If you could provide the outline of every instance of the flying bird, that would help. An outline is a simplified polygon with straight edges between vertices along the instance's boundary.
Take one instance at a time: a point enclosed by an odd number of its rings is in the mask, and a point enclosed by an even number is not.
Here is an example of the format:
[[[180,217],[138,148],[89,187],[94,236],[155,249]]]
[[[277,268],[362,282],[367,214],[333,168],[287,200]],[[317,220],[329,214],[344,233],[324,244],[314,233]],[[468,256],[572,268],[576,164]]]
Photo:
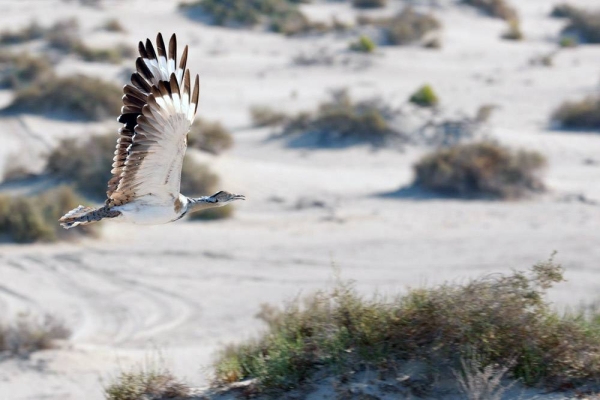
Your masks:
[[[111,172],[113,177],[108,181],[107,199],[103,207],[97,208],[80,206],[70,211],[58,221],[66,229],[99,221],[107,218],[148,225],[173,222],[194,211],[223,206],[235,200],[245,200],[244,196],[221,191],[211,196],[190,198],[180,193],[181,170],[187,145],[187,136],[198,109],[199,79],[197,74],[192,91],[189,71],[186,67],[188,50],[186,45],[177,66],[177,46],[176,35],[171,35],[168,50],[160,33],[156,40],[156,51],[150,39],[139,43],[139,56],[136,61],[136,72],[131,75],[131,84],[124,85],[123,106],[118,121],[124,125],[120,128]]]

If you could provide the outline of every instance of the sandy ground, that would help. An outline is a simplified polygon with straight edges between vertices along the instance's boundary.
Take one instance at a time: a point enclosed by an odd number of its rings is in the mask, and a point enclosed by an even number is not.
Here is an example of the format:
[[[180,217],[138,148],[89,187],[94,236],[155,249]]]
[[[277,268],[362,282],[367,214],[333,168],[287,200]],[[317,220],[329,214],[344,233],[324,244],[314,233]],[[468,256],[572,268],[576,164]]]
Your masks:
[[[90,44],[135,43],[141,38],[176,32],[180,43],[190,43],[189,67],[202,76],[200,116],[220,121],[235,131],[236,147],[221,157],[196,154],[222,176],[222,189],[245,194],[249,200],[237,206],[235,219],[216,223],[178,223],[154,228],[105,223],[102,239],[70,244],[21,246],[0,244],[0,314],[10,317],[18,312],[51,313],[65,319],[75,333],[66,348],[0,362],[0,400],[102,399],[102,386],[120,371],[160,358],[177,374],[198,387],[208,382],[211,358],[221,345],[250,337],[263,327],[254,317],[261,303],[283,304],[284,300],[329,285],[338,268],[343,278],[354,280],[363,293],[395,293],[413,286],[460,280],[487,273],[524,269],[558,251],[557,260],[566,267],[568,281],[552,291],[551,298],[560,308],[596,300],[600,285],[600,136],[588,133],[565,133],[550,130],[547,116],[563,101],[597,91],[600,46],[587,46],[559,52],[551,69],[528,64],[531,58],[551,52],[562,22],[546,17],[555,0],[517,1],[527,40],[518,44],[498,39],[506,24],[462,7],[443,7],[434,11],[444,24],[443,47],[439,52],[411,47],[381,49],[363,70],[361,56],[353,56],[350,65],[299,67],[291,63],[295,54],[314,51],[315,43],[333,53],[343,51],[350,39],[333,36],[287,39],[279,35],[208,27],[189,20],[177,13],[175,1],[107,1],[100,11],[65,2],[40,1],[0,2],[0,27],[17,27],[34,19],[46,23],[70,16],[77,17]],[[491,135],[506,144],[537,149],[549,158],[546,180],[551,190],[547,195],[521,202],[462,201],[433,198],[401,188],[412,182],[411,165],[425,149],[373,151],[362,147],[340,150],[293,149],[269,138],[269,129],[249,129],[248,107],[259,103],[291,110],[312,109],[333,88],[348,87],[356,97],[379,96],[400,106],[413,90],[428,81],[439,93],[446,112],[473,114],[482,103],[499,106],[490,124]],[[81,137],[119,127],[113,122],[85,124],[27,115],[0,118],[0,166],[17,152],[18,160],[42,169],[40,158],[61,136]],[[56,66],[60,75],[80,71],[122,81],[123,67],[89,64],[67,57]],[[352,19],[354,11],[344,4],[319,4],[306,7],[312,18],[327,20],[332,15]],[[95,29],[109,17],[118,18],[129,31],[125,34],[104,33]],[[593,7],[594,0],[573,2]],[[1,93],[0,102],[11,94]]]

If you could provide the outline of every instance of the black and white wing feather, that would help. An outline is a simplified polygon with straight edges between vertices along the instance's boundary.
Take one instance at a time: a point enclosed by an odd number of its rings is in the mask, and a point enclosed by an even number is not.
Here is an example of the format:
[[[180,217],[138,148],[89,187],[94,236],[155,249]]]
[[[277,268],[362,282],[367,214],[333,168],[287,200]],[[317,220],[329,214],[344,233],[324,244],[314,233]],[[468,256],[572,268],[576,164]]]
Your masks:
[[[121,205],[144,196],[148,201],[165,202],[172,201],[178,197],[180,189],[181,169],[187,145],[186,138],[197,111],[199,91],[199,79],[196,75],[192,92],[189,71],[186,67],[188,47],[184,50],[178,66],[176,60],[176,39],[175,34],[170,38],[168,52],[160,32],[156,41],[156,51],[150,40],[138,43],[140,56],[136,61],[137,72],[131,75],[131,83],[124,87],[122,114],[118,120],[124,124],[119,133],[112,171],[113,177],[108,181],[107,203],[114,206]]]

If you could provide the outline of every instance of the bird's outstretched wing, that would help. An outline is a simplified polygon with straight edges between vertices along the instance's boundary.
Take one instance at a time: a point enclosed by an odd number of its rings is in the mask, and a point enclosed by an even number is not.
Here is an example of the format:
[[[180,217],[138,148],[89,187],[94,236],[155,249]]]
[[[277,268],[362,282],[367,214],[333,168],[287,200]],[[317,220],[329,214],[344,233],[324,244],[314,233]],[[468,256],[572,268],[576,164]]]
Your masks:
[[[156,42],[156,52],[149,38],[145,44],[139,42],[139,56],[136,61],[137,72],[132,74],[131,83],[124,86],[124,91],[122,112],[118,120],[124,124],[119,131],[120,136],[117,142],[112,172],[113,176],[108,182],[107,205],[122,205],[142,196],[146,196],[159,202],[172,201],[178,197],[180,188],[181,170],[187,144],[186,136],[195,117],[198,105],[199,85],[197,74],[192,93],[190,82],[190,74],[186,66],[188,49],[186,45],[178,66],[176,64],[176,36],[172,36],[169,43],[168,54],[161,34],[159,32]]]

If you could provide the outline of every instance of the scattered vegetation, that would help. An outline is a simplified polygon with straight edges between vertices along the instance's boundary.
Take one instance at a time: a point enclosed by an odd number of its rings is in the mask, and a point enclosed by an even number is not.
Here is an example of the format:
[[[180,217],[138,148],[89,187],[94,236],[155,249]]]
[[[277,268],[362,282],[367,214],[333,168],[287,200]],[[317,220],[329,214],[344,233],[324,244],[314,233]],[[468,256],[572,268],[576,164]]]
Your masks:
[[[559,40],[559,46],[563,48],[573,48],[578,46],[579,44],[578,40],[574,37],[570,36],[562,36]]]
[[[346,90],[333,91],[330,101],[321,103],[316,112],[302,112],[295,116],[288,117],[283,129],[282,135],[298,139],[302,137],[312,139],[313,143],[319,146],[344,146],[359,143],[366,143],[376,146],[381,146],[393,140],[402,138],[403,134],[394,126],[393,121],[398,113],[378,99],[359,101],[354,101]]]
[[[596,96],[591,96],[578,101],[568,101],[564,103],[553,113],[552,118],[553,120],[558,122],[563,128],[570,129],[591,129],[595,130],[600,129],[600,97]]]
[[[600,43],[600,11],[592,11],[565,4],[558,4],[552,11],[551,16],[559,18],[565,18],[569,21],[561,34],[560,43],[562,47],[573,47],[578,43],[588,43],[595,44]]]
[[[474,7],[480,10],[486,14],[490,16],[500,18],[509,21],[518,19],[518,14],[516,10],[505,0],[462,0],[463,3]]]
[[[186,156],[183,163],[181,183],[181,192],[190,197],[195,197],[209,195],[214,193],[219,180],[218,176],[212,172],[210,170],[207,166],[198,163],[188,156]]]
[[[91,77],[80,75],[69,77],[40,81],[18,91],[9,109],[22,112],[45,113],[52,113],[54,117],[59,116],[73,117],[90,120],[101,120],[117,114],[121,107],[121,89],[116,85]]]
[[[5,45],[19,44],[25,42],[42,38],[44,34],[44,30],[36,21],[32,21],[29,25],[25,27],[20,30],[14,31],[9,31],[5,30],[0,33],[0,44]]]
[[[600,377],[600,325],[598,316],[561,315],[551,310],[544,298],[547,289],[564,279],[562,268],[550,261],[535,265],[529,273],[515,272],[509,275],[493,275],[461,284],[447,284],[432,288],[412,289],[405,295],[392,299],[377,297],[371,300],[361,297],[350,284],[339,283],[330,293],[318,293],[302,301],[292,301],[283,311],[266,305],[258,316],[267,323],[268,330],[260,339],[228,347],[222,352],[216,364],[216,384],[224,384],[252,378],[255,391],[272,392],[288,390],[308,381],[318,370],[320,375],[346,376],[365,370],[393,373],[404,361],[418,361],[430,366],[423,371],[429,381],[459,369],[460,362],[475,353],[483,367],[494,365],[508,367],[507,375],[528,385],[540,384],[555,387],[580,384]]]
[[[84,200],[80,197],[69,186],[62,186],[34,196],[19,196],[15,197],[5,196],[0,196],[0,230],[8,239],[18,243],[47,242],[74,238],[80,235],[92,235],[97,233],[96,225],[85,226],[78,230],[67,231],[61,228],[57,222],[64,212],[84,203]]]
[[[151,369],[138,371],[122,372],[115,381],[105,388],[105,398],[108,400],[137,400],[170,399],[174,398],[181,399],[191,398],[191,392],[189,386],[175,378],[171,373],[164,369]]]
[[[513,19],[508,21],[508,27],[507,32],[503,33],[502,38],[507,40],[520,41],[524,39],[524,36],[520,26],[520,23],[518,19]]]
[[[250,114],[253,126],[257,127],[278,126],[283,125],[288,119],[288,115],[282,112],[278,111],[266,106],[252,106],[250,109]]]
[[[190,3],[184,3],[180,6],[188,16],[194,18],[208,15],[214,24],[222,26],[243,27],[251,27],[259,25],[263,25],[272,31],[291,35],[313,29],[314,27],[296,6],[300,1],[286,0],[198,0]]]
[[[125,28],[122,25],[119,21],[119,20],[113,18],[106,21],[102,27],[102,29],[110,32],[114,32],[121,33],[126,32]]]
[[[18,54],[4,53],[0,53],[0,86],[13,89],[21,89],[35,83],[52,79],[55,76],[53,68],[49,60],[44,57],[35,57],[25,53]]]
[[[537,152],[521,150],[513,150],[491,142],[478,143],[457,145],[436,151],[424,157],[414,166],[415,174],[415,185],[433,191],[448,195],[470,198],[515,199],[521,198],[534,193],[543,191],[545,187],[539,177],[540,172],[546,164],[545,158]]]
[[[352,0],[352,3],[353,7],[358,8],[368,9],[369,8],[381,8],[386,6],[387,2],[387,0]]]
[[[63,322],[48,314],[41,318],[36,318],[29,314],[20,314],[12,325],[5,322],[0,322],[0,353],[6,352],[10,355],[24,356],[36,351],[50,349],[55,347],[57,341],[68,339],[71,335],[71,331],[65,326]]]
[[[422,107],[434,107],[439,104],[439,99],[437,95],[433,89],[432,86],[427,84],[418,89],[415,93],[410,96],[409,101],[412,103]]]
[[[404,45],[422,42],[426,44],[431,42],[431,38],[427,38],[429,34],[438,30],[441,28],[441,24],[433,15],[420,13],[411,7],[405,7],[402,12],[393,17],[383,18],[376,18],[360,17],[358,23],[362,25],[372,25],[380,29],[383,33],[386,43],[390,45]]]
[[[579,14],[581,11],[579,8],[566,3],[562,3],[554,6],[552,10],[550,15],[555,18],[570,18]]]
[[[349,49],[353,51],[365,53],[373,53],[376,49],[376,45],[368,36],[362,35],[355,41],[350,43]]]
[[[233,216],[235,208],[231,205],[227,205],[222,207],[212,208],[197,212],[191,213],[188,218],[190,220],[195,220],[208,221],[224,219],[230,218]]]
[[[233,138],[230,132],[219,122],[209,122],[202,119],[197,119],[193,124],[188,135],[188,146],[191,148],[195,148],[216,155],[221,153],[227,150],[233,146]]]

